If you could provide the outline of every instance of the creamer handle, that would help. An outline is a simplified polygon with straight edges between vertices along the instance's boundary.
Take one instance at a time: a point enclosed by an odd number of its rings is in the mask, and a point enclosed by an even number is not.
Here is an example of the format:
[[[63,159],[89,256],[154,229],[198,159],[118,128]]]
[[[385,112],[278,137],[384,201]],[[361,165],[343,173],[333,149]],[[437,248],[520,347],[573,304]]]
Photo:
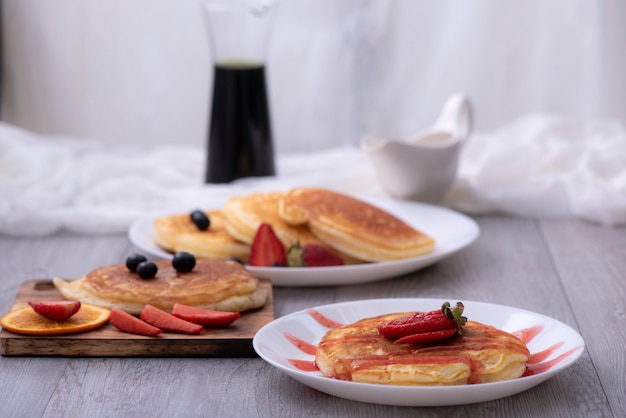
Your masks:
[[[466,141],[469,137],[473,128],[473,108],[470,100],[466,95],[458,93],[451,96],[447,99],[439,116],[435,124],[435,129],[440,129],[453,132],[455,136],[460,141]]]

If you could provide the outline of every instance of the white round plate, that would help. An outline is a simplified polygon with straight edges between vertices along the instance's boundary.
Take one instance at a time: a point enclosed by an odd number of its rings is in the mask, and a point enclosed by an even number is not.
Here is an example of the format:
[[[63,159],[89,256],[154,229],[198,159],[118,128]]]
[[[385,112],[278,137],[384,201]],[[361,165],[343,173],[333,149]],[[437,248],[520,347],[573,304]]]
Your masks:
[[[271,280],[273,285],[294,287],[303,286],[316,286],[343,285],[372,282],[402,275],[433,264],[471,244],[479,236],[479,228],[475,221],[464,215],[446,208],[421,203],[383,199],[374,199],[360,196],[358,197],[388,211],[417,229],[431,236],[436,242],[434,251],[427,255],[395,261],[331,267],[289,267],[247,267],[255,276]],[[152,214],[133,223],[129,229],[128,235],[131,242],[137,247],[154,256],[171,259],[172,254],[159,247],[155,242],[153,222],[157,217],[175,213],[184,213],[184,210]],[[220,207],[217,202],[214,207]]]
[[[259,330],[253,340],[253,346],[258,355],[270,364],[302,383],[319,391],[339,397],[362,402],[402,406],[444,406],[477,403],[501,398],[519,393],[539,384],[576,362],[584,350],[584,342],[580,334],[565,324],[549,317],[516,308],[479,302],[463,301],[465,307],[464,314],[472,320],[491,325],[508,332],[515,332],[530,328],[537,330],[538,334],[527,343],[531,355],[545,350],[550,353],[548,357],[530,367],[536,370],[535,374],[501,382],[439,387],[427,386],[395,386],[350,382],[326,377],[319,372],[296,367],[291,361],[301,361],[305,364],[313,364],[315,355],[305,353],[287,338],[286,333],[314,347],[329,329],[315,320],[309,309],[290,314],[275,320]],[[375,299],[340,303],[321,306],[312,309],[324,317],[342,324],[348,324],[364,318],[395,312],[412,311],[429,311],[441,305],[443,299]],[[448,299],[453,303],[458,299]]]

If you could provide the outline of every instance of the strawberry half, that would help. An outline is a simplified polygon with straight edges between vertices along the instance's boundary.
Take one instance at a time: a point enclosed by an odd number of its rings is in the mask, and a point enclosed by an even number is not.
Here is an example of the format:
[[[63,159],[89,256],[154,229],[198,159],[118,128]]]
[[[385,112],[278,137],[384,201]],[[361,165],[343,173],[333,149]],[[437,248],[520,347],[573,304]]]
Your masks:
[[[439,331],[427,332],[409,335],[400,338],[394,341],[397,343],[428,343],[437,342],[448,339],[452,337],[456,334],[457,330],[453,328]]]
[[[427,312],[418,312],[412,315],[400,318],[380,324],[378,328],[381,335],[394,340],[399,343],[411,342],[416,343],[427,343],[436,342],[448,339],[456,335],[461,335],[463,330],[463,326],[468,319],[462,315],[464,307],[462,303],[458,301],[454,308],[450,308],[450,302],[445,302],[440,310]]]
[[[285,251],[283,245],[274,232],[271,225],[268,223],[262,223],[258,228],[252,243],[249,264],[252,266],[268,267],[273,266],[285,266],[287,262]]]
[[[344,263],[343,259],[325,247],[314,243],[308,243],[302,245],[298,242],[289,248],[287,255],[287,262],[289,267],[311,267],[332,266],[343,265]]]
[[[29,301],[28,303],[36,313],[50,320],[59,321],[66,320],[78,312],[81,306],[81,302],[76,300],[59,300],[57,301]]]

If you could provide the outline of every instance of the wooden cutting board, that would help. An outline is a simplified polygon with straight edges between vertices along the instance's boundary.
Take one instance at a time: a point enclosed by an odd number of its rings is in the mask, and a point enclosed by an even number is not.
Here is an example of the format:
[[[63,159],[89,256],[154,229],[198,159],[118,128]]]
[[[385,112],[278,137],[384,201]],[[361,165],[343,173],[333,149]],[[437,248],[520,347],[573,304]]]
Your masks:
[[[252,340],[256,332],[274,319],[273,297],[271,282],[261,279],[261,286],[268,291],[268,299],[266,305],[260,309],[244,313],[240,318],[228,327],[219,329],[206,329],[199,335],[189,335],[170,333],[164,333],[157,337],[147,337],[121,332],[108,323],[98,329],[77,334],[42,336],[30,336],[15,334],[5,330],[0,331],[0,354],[6,356],[64,356],[87,357],[247,357],[256,355],[252,345]],[[29,300],[57,300],[63,298],[53,285],[51,279],[37,279],[24,282],[11,309],[27,306]]]

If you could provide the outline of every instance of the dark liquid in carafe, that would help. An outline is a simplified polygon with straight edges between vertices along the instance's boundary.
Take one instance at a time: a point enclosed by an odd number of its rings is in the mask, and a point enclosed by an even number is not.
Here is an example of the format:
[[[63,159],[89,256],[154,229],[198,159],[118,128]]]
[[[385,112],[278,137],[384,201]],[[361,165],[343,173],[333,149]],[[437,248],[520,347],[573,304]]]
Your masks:
[[[217,64],[215,68],[214,85],[209,135],[208,164],[206,175],[206,183],[225,183],[241,177],[275,175],[274,159],[264,65]]]

